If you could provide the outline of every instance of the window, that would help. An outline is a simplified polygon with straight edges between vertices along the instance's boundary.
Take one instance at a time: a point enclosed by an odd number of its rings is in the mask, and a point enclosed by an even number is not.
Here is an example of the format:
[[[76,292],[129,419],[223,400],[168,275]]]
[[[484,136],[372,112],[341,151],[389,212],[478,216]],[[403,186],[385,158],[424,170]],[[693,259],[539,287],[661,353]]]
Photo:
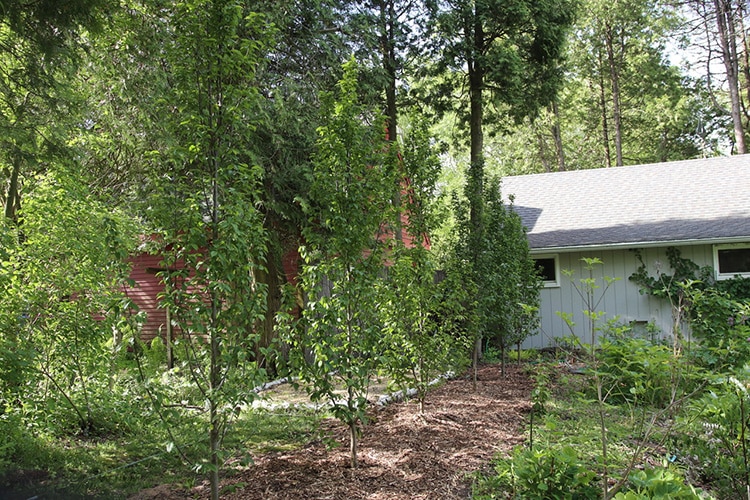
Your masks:
[[[535,262],[539,274],[542,278],[545,287],[559,287],[559,273],[558,256],[556,255],[542,255],[532,256]]]
[[[745,277],[750,277],[750,244],[737,244],[733,245],[718,245],[714,246],[714,265],[717,279],[729,279],[737,275]]]

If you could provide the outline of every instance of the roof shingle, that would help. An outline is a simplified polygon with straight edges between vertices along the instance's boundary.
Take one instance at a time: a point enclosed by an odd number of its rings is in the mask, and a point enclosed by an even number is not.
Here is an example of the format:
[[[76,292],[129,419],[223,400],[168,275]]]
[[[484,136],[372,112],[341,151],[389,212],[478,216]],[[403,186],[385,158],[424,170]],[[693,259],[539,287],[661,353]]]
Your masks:
[[[502,187],[504,198],[514,195],[514,205],[528,230],[529,243],[533,250],[607,246],[640,246],[646,244],[668,244],[731,241],[750,239],[750,155],[735,156],[631,166],[504,177]]]

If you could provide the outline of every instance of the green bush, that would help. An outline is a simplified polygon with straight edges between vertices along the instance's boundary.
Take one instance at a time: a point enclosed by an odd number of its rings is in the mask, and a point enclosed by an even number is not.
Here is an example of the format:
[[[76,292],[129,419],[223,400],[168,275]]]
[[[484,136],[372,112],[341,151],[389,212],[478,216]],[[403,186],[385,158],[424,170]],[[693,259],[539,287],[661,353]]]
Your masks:
[[[595,476],[586,464],[581,462],[575,450],[569,446],[536,450],[516,449],[511,458],[499,460],[495,467],[496,475],[478,480],[474,486],[473,498],[484,500],[499,498],[508,498],[533,500],[538,499],[583,499],[598,498],[599,490],[595,483]]]
[[[689,411],[683,419],[685,433],[677,446],[690,451],[685,463],[694,468],[697,475],[712,487],[720,498],[745,497],[750,483],[750,395],[748,389],[750,372],[746,369],[734,376],[721,378],[699,399],[690,404]]]
[[[677,368],[674,363],[682,361],[675,359],[672,349],[667,345],[656,343],[640,338],[620,338],[612,341],[602,340],[600,349],[598,353],[599,367],[604,387],[609,391],[611,403],[650,404],[662,407],[670,402],[673,377]]]
[[[629,476],[626,491],[617,493],[614,498],[618,500],[640,500],[661,499],[665,500],[694,499],[702,498],[693,487],[686,484],[681,474],[671,468],[650,468],[640,471],[636,471]]]
[[[691,290],[691,297],[692,303],[690,320],[692,329],[695,335],[699,340],[695,354],[697,359],[707,367],[716,370],[724,370],[741,367],[750,362],[750,327],[747,323],[750,318],[750,302],[733,300],[728,294],[712,289],[705,290]]]

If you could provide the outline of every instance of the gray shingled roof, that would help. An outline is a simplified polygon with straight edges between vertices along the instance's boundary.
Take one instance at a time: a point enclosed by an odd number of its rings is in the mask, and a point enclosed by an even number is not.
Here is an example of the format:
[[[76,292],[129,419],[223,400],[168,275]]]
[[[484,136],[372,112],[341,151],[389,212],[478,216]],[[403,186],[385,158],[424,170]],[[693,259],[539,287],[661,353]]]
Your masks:
[[[528,230],[529,242],[532,250],[560,250],[587,247],[628,247],[706,242],[750,241],[750,155],[746,155],[631,166],[504,177],[502,187],[504,197],[515,195],[514,205]]]

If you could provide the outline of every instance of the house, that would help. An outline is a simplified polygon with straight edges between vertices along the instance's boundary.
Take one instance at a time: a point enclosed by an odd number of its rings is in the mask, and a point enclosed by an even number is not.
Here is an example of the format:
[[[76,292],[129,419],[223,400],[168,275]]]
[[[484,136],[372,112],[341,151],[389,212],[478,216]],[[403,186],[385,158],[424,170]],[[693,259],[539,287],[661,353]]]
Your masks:
[[[716,279],[726,279],[737,275],[750,276],[750,154],[654,164],[504,177],[502,185],[504,199],[513,198],[514,207],[526,227],[531,252],[543,273],[544,287],[541,292],[540,326],[538,333],[527,339],[524,348],[540,348],[552,345],[556,339],[572,333],[557,312],[573,313],[574,331],[580,338],[584,331],[584,302],[572,284],[588,276],[581,258],[599,258],[604,264],[595,267],[594,275],[600,285],[604,276],[618,278],[604,294],[597,310],[607,313],[603,321],[619,316],[619,321],[644,330],[650,322],[665,336],[671,336],[673,329],[672,309],[668,301],[639,293],[639,286],[628,279],[640,265],[635,249],[639,249],[648,273],[653,276],[659,271],[672,274],[665,251],[670,247],[678,248],[683,258],[688,258],[700,266],[713,266]],[[572,279],[561,270],[574,271]]]

